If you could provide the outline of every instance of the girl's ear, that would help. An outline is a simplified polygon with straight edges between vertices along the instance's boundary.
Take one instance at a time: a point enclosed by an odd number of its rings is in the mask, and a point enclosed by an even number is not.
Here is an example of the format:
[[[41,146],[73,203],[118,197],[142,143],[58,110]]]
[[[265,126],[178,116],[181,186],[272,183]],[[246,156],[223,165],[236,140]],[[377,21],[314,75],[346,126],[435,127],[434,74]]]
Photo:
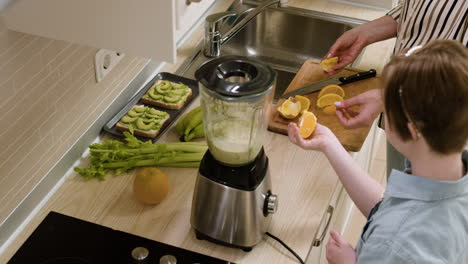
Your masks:
[[[421,135],[417,129],[416,129],[412,123],[408,122],[407,125],[407,127],[411,135],[413,141],[414,140],[418,140],[421,136]]]

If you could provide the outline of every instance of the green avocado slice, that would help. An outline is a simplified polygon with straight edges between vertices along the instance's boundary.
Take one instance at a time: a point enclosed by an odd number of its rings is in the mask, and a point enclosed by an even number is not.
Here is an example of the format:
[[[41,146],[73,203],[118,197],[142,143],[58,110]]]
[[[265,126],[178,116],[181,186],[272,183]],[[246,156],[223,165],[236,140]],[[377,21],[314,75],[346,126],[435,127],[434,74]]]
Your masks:
[[[127,115],[131,117],[138,117],[143,115],[143,112],[137,113],[139,112],[137,112],[133,109],[129,111],[128,111]]]
[[[158,109],[150,108],[148,112],[147,111],[147,115],[148,113],[152,115],[166,115],[167,113],[162,111],[156,110]]]
[[[155,89],[151,89],[148,94],[150,98],[151,98],[155,100],[160,100],[164,97],[163,96],[162,94],[158,94],[156,90],[155,92]],[[164,93],[166,93],[165,91]]]
[[[179,95],[174,95],[170,96],[164,96],[163,100],[169,103],[175,103],[181,100],[182,97]]]
[[[134,106],[132,110],[137,111],[135,112],[141,113],[146,111],[146,107],[142,106],[136,106],[135,108]]]
[[[145,118],[141,117],[139,118],[143,120],[142,121],[146,124],[153,122],[156,122],[156,118]]]
[[[172,83],[173,90],[174,89],[182,89],[186,87],[187,86],[182,83]]]
[[[168,81],[162,81],[160,84],[156,85],[155,89],[156,91],[157,92],[161,94],[165,94],[166,93],[170,90],[172,86],[170,82]]]
[[[161,123],[155,123],[153,127],[152,128],[153,130],[157,130],[161,128]]]
[[[122,117],[120,121],[127,124],[132,123],[139,117],[131,117],[127,115],[126,115]]]
[[[154,119],[161,119],[165,116],[159,115],[154,115],[147,113],[145,113],[145,117],[147,118]]]
[[[138,129],[148,131],[146,130],[151,130],[155,123],[154,122],[148,123],[150,124],[145,124],[143,120],[144,119],[138,118],[137,122],[136,120],[136,125]]]

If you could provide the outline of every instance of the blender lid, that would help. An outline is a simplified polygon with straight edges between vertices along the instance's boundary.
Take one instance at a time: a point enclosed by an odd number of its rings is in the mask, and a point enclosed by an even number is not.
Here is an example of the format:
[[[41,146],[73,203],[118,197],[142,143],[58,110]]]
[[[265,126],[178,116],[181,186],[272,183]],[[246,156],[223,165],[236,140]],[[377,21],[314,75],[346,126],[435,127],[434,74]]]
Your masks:
[[[252,95],[264,92],[271,89],[276,79],[276,73],[270,66],[248,58],[240,56],[225,56],[205,62],[195,73],[196,80],[203,84],[206,88],[226,96],[235,96],[233,97]]]

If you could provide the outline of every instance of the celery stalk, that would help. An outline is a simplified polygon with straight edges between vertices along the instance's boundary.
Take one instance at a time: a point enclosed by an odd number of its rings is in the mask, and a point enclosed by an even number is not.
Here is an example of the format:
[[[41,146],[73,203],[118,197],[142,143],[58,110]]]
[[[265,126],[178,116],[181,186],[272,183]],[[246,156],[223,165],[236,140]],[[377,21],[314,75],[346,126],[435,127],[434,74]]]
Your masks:
[[[96,178],[100,180],[104,180],[107,173],[113,171],[118,175],[136,167],[153,166],[163,166],[195,168],[199,166],[200,162],[208,148],[206,142],[178,142],[158,144],[153,144],[149,141],[143,142],[139,140],[129,133],[124,133],[126,137],[123,142],[115,140],[107,140],[99,144],[89,145],[91,160],[89,168],[81,168],[75,167],[75,171],[85,178],[90,179]]]

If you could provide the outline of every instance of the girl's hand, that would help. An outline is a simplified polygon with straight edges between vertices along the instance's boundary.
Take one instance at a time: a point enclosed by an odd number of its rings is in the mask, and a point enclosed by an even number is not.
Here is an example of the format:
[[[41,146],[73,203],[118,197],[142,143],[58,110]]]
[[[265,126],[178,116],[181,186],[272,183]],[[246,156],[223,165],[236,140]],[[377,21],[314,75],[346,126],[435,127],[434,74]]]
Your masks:
[[[382,89],[372,89],[370,90],[343,101],[335,103],[337,110],[336,112],[338,119],[343,126],[348,129],[353,129],[372,125],[374,121],[378,116],[384,110],[382,94]],[[352,107],[356,105],[358,105],[360,109],[356,112],[350,109]],[[345,111],[347,114],[346,116]]]
[[[352,246],[346,241],[343,238],[337,231],[331,230],[330,233],[330,239],[326,246],[326,257],[329,264],[356,264],[356,255],[354,250]]]
[[[292,122],[288,124],[288,135],[291,142],[299,146],[304,149],[311,150],[318,150],[323,152],[327,148],[336,144],[341,145],[341,144],[333,133],[328,127],[318,124],[313,134],[309,138],[305,139],[300,136],[298,126]]]

